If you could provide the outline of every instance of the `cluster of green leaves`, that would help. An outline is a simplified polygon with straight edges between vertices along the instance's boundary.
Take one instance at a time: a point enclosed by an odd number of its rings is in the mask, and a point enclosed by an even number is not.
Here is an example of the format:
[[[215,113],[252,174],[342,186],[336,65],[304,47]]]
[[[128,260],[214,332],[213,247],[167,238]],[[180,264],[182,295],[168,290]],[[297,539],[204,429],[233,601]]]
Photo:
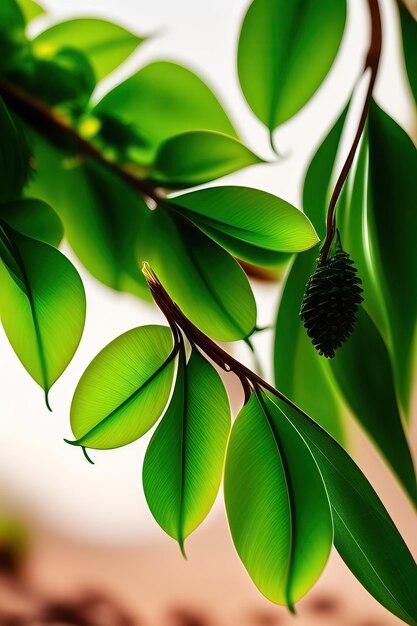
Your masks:
[[[406,433],[414,368],[417,289],[411,273],[417,262],[413,238],[417,224],[416,148],[402,129],[373,103],[361,147],[336,210],[343,244],[355,260],[364,284],[365,303],[354,334],[332,362],[323,362],[308,341],[298,316],[303,290],[319,252],[313,248],[325,234],[325,214],[348,112],[347,107],[314,157],[304,183],[304,212],[271,194],[246,187],[224,186],[187,190],[263,160],[242,143],[235,128],[212,90],[191,71],[172,62],[156,61],[142,68],[96,101],[95,86],[118,67],[145,39],[107,21],[83,18],[57,23],[29,40],[25,24],[43,13],[34,0],[2,0],[0,7],[0,290],[0,316],[7,335],[22,364],[47,393],[70,361],[79,343],[85,318],[85,293],[75,268],[57,249],[64,234],[80,261],[90,273],[107,286],[149,299],[149,288],[139,268],[147,260],[165,287],[164,294],[189,326],[149,326],[133,329],[111,342],[91,362],[76,388],[71,408],[72,445],[87,449],[112,449],[136,441],[158,423],[145,456],[142,479],[148,504],[158,524],[184,548],[184,540],[203,522],[216,497],[224,470],[226,510],[235,547],[254,582],[270,600],[292,608],[321,575],[333,543],[354,574],[378,601],[410,625],[417,625],[417,568],[401,536],[368,481],[339,443],[345,441],[341,418],[348,406],[382,453],[413,502],[417,504],[416,480]],[[241,87],[248,104],[270,135],[309,101],[328,74],[339,48],[346,20],[345,0],[253,0],[242,24],[238,50],[238,70]],[[222,380],[208,359],[210,338],[229,342],[250,337],[256,327],[256,303],[247,277],[237,259],[260,266],[275,266],[292,258],[277,319],[275,359],[277,385],[301,410],[247,372],[240,375],[247,397],[232,429],[229,404]],[[405,9],[401,9],[404,53],[411,86],[415,95],[415,21]]]
[[[383,605],[411,625],[417,624],[415,593],[417,568],[408,549],[378,497],[363,474],[339,444],[304,413],[259,387],[253,389],[230,431],[230,407],[221,378],[196,345],[185,341],[181,333],[162,326],[145,326],[131,330],[115,339],[98,354],[84,372],[76,390],[71,408],[71,426],[76,439],[71,445],[103,450],[127,445],[144,434],[160,420],[147,449],[143,467],[143,485],[148,504],[158,524],[177,541],[184,554],[184,541],[205,519],[217,495],[225,462],[225,497],[227,514],[235,546],[252,579],[266,597],[293,610],[294,604],[310,589],[324,568],[333,542],[352,572]]]

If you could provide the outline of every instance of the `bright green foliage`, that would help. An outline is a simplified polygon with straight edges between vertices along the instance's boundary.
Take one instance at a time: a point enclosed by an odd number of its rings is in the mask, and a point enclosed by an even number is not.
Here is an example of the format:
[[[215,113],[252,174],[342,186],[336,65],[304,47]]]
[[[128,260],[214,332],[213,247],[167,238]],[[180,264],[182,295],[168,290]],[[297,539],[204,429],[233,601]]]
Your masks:
[[[334,60],[343,34],[346,16],[346,0],[254,0],[248,10],[241,31],[238,54],[238,67],[241,86],[247,101],[256,115],[271,131],[299,111],[313,95],[326,76]]]
[[[304,214],[285,201],[266,192],[244,187],[226,186],[205,189],[178,196],[169,201],[180,211],[220,244],[238,257],[253,263],[266,264],[273,264],[282,259],[281,252],[295,252],[307,249],[315,245],[318,239],[313,227]]]
[[[232,341],[244,338],[251,334],[256,324],[256,304],[247,277],[241,268],[228,252],[214,242],[188,220],[159,208],[149,213],[142,229],[138,252],[140,261],[149,263],[167,290],[170,296],[180,307],[188,318],[205,333],[214,338],[223,341]]]
[[[170,394],[174,369],[174,357],[172,336],[169,328],[160,326],[144,326],[124,333],[107,345],[93,360],[82,375],[75,391],[71,407],[71,428],[77,440],[73,444],[96,449],[110,449],[126,445],[136,440],[149,430],[163,412]]]
[[[51,245],[57,248],[63,237],[63,227],[61,222],[57,215],[50,206],[43,202],[35,199],[24,199],[0,205],[0,217],[18,232],[29,237],[42,241]]]
[[[405,64],[410,85],[417,106],[417,21],[411,14],[404,5],[400,1],[400,11],[402,34],[402,39],[404,54]]]
[[[14,350],[24,366],[37,383],[42,386],[46,394],[71,360],[80,341],[85,321],[85,296],[81,279],[69,260],[53,247],[19,233],[3,223],[0,229],[0,254],[4,264],[0,269],[0,315],[4,329]]]
[[[230,427],[230,410],[227,395],[217,371],[194,349],[187,365],[184,347],[180,351],[177,378],[173,395],[168,408],[149,445],[145,458],[143,470],[143,481],[146,499],[157,522],[167,533],[178,541],[182,550],[185,539],[199,526],[210,510],[216,497],[222,474],[226,445]]]
[[[170,188],[187,187],[204,183],[216,179],[250,165],[262,163],[261,159],[252,152],[240,141],[234,137],[222,133],[210,131],[189,131],[167,140],[160,148],[157,154],[155,164],[149,175],[151,179]]]
[[[324,362],[312,344],[299,317],[300,307],[306,283],[314,267],[318,251],[317,249],[297,256],[287,276],[283,291],[276,324],[274,352],[274,366],[276,387],[310,415],[330,434],[343,444],[345,439],[343,423],[343,402],[337,389],[333,383]]]
[[[36,2],[33,0],[17,0],[18,3],[23,13],[25,20],[27,24],[37,17],[45,13],[44,9]]]
[[[93,276],[114,289],[128,291],[143,297],[147,291],[144,279],[136,260],[136,242],[138,233],[147,210],[142,197],[118,177],[92,160],[86,160],[81,163],[77,161],[66,163],[64,155],[38,137],[36,153],[37,163],[36,176],[28,191],[32,195],[39,196],[53,206],[64,224],[67,239],[80,260]]]
[[[0,202],[6,202],[18,198],[29,175],[29,166],[30,152],[25,135],[22,128],[18,124],[5,105],[0,97],[0,170],[1,174],[0,197]]]
[[[332,377],[339,394],[385,457],[412,500],[416,501],[416,480],[410,453],[404,433],[400,412],[396,400],[394,377],[389,355],[379,331],[372,318],[362,311],[356,329],[345,346],[340,349],[329,363],[321,364]],[[324,234],[324,224],[329,186],[346,115],[346,108],[313,158],[306,176],[304,191],[304,208],[315,224],[320,234]],[[276,383],[289,378],[296,381],[300,372],[295,366],[286,371],[279,364],[284,355],[277,352],[285,346],[287,352],[293,353],[298,336],[296,332],[286,332],[291,326],[285,327],[282,322],[289,321],[284,312],[293,306],[292,317],[296,312],[296,300],[301,301],[305,285],[315,266],[316,258],[312,255],[298,258],[287,280],[282,302],[283,318],[278,314],[276,353]],[[343,245],[350,252],[358,267],[360,276],[364,279],[365,309],[373,296],[367,288],[364,245],[360,235],[361,228],[364,180],[356,175],[349,196],[343,195],[338,206],[338,219]],[[310,412],[313,417],[330,432],[312,405],[302,404],[300,395],[289,395],[292,399]],[[357,172],[361,170],[363,155],[363,149],[357,161]],[[303,332],[301,320],[293,323],[298,332]],[[348,206],[355,207],[355,212],[347,213]],[[323,394],[316,392],[316,397]]]
[[[413,626],[417,625],[417,608],[415,591],[417,587],[417,566],[396,527],[374,490],[360,470],[346,452],[323,430],[305,415],[274,399],[306,441],[318,465],[324,481],[332,508],[334,527],[334,542],[338,551],[350,569],[362,584],[382,605],[407,623]]]
[[[44,31],[34,39],[35,54],[43,57],[54,54],[61,49],[69,47],[76,48],[86,56],[92,65],[97,81],[101,80],[120,65],[136,48],[144,39],[130,32],[121,26],[99,19],[80,18],[59,23]]]
[[[225,476],[225,499],[228,518],[233,539],[240,557],[253,580],[263,594],[276,603],[285,604],[291,608],[310,589],[321,573],[327,561],[332,542],[332,521],[327,496],[320,473],[310,452],[304,441],[279,408],[262,393],[255,392],[240,412],[233,427],[227,454]]]
[[[99,102],[94,111],[95,115],[110,114],[135,127],[144,144],[142,151],[139,153],[142,164],[150,164],[154,161],[157,150],[167,139],[188,131],[197,130],[211,130],[221,132],[236,137],[235,130],[215,95],[201,79],[184,67],[168,62],[157,62],[146,66],[115,88]]]

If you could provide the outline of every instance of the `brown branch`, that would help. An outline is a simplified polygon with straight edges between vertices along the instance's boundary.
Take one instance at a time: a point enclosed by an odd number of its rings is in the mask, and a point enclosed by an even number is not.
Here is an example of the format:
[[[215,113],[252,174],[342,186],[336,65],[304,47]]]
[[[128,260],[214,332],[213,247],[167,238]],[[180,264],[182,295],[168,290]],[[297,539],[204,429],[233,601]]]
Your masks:
[[[248,400],[254,388],[262,388],[268,391],[305,416],[305,414],[296,404],[250,369],[235,359],[195,326],[184,314],[178,306],[171,298],[149,265],[145,261],[142,268],[154,301],[166,318],[171,328],[176,327],[180,328],[192,345],[198,348],[215,363],[226,372],[232,372],[240,379],[245,395],[245,402]]]
[[[149,198],[157,203],[163,201],[164,197],[158,188],[143,180],[138,178],[115,162],[109,159],[92,143],[84,138],[62,117],[38,99],[12,84],[2,79],[0,83],[0,95],[9,107],[27,123],[33,127],[49,128],[53,132],[63,133],[75,145],[81,156],[87,156],[93,158],[106,168],[114,173],[145,198]]]
[[[320,263],[325,263],[336,231],[336,219],[335,214],[337,202],[351,167],[365,127],[369,112],[373,91],[378,73],[382,44],[382,27],[379,0],[368,0],[368,5],[371,22],[371,39],[364,67],[363,74],[370,70],[370,76],[369,83],[358,127],[352,145],[337,181],[332,195],[330,201],[327,216],[326,238],[321,251],[320,258]]]

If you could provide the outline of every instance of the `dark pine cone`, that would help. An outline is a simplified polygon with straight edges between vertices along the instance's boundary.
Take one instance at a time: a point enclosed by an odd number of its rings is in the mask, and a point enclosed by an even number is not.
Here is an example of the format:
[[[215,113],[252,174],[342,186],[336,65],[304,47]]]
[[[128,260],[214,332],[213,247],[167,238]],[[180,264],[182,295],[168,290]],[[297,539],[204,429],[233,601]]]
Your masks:
[[[361,280],[356,276],[357,270],[353,266],[353,262],[347,253],[339,248],[331,258],[324,263],[318,265],[316,270],[307,283],[300,312],[300,316],[311,340],[316,349],[327,358],[334,358],[335,350],[345,342],[352,332],[356,321],[356,313],[359,305],[363,300],[362,295]]]

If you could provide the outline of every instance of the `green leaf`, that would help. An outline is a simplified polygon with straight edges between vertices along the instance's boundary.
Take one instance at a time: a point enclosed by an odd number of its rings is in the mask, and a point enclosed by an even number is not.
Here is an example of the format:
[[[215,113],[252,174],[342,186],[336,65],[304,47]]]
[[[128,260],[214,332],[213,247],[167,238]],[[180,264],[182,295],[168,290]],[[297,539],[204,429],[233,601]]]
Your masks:
[[[26,369],[36,382],[44,388],[47,399],[48,391],[70,362],[78,346],[84,326],[86,305],[83,285],[77,272],[69,260],[52,246],[20,234],[3,222],[0,231],[0,255],[5,265],[0,265],[0,315],[5,332],[15,352]]]
[[[0,188],[0,203],[14,200],[19,197],[28,178],[30,169],[29,166],[30,152],[24,131],[11,114],[1,98],[0,99],[0,170],[2,178]]]
[[[175,204],[176,208],[205,232],[239,258],[257,264],[274,264],[283,259],[281,252],[293,252],[307,249],[315,245],[318,239],[313,227],[304,214],[285,201],[271,194],[251,188],[232,186],[214,187],[180,195],[170,200],[170,204]]]
[[[97,81],[101,80],[120,65],[137,47],[145,39],[130,32],[119,25],[101,19],[80,18],[56,24],[38,35],[34,40],[35,53],[40,56],[48,55],[66,47],[76,48],[81,52],[86,55],[94,70]]]
[[[55,52],[48,57],[39,59],[33,56],[29,56],[12,70],[8,76],[11,81],[33,97],[37,98],[50,107],[55,107],[59,105],[66,105],[73,108],[82,109],[87,105],[95,85],[95,79],[93,70],[87,58],[79,50],[68,47]]]
[[[199,526],[210,510],[216,497],[221,480],[226,447],[230,426],[230,409],[223,383],[214,368],[195,349],[186,365],[185,349],[181,348],[176,383],[170,404],[149,445],[143,467],[143,480],[145,495],[149,506],[157,522],[169,535],[178,541],[182,550],[185,539]]]
[[[356,418],[379,449],[404,487],[412,501],[416,502],[416,483],[413,465],[396,399],[394,378],[389,354],[375,323],[362,305],[359,312],[357,325],[352,335],[343,347],[338,350],[334,359],[325,363],[319,358],[321,365],[332,378],[340,394]],[[313,158],[306,176],[303,201],[306,213],[314,220],[321,235],[325,233],[325,219],[334,166],[347,112],[345,109]],[[344,194],[338,204],[338,221],[344,247],[352,256],[359,269],[359,275],[364,279],[367,268],[363,264],[365,244],[361,238],[350,238],[349,233],[362,233],[362,219],[361,210],[366,182],[356,172],[363,172],[361,165],[364,155],[363,149],[356,162],[356,168],[354,184],[350,186],[350,195]],[[284,312],[291,304],[286,300],[290,296],[297,298],[300,305],[307,280],[314,270],[316,258],[311,253],[299,257],[289,277],[281,305],[284,309],[281,331],[281,342],[286,341],[285,324],[289,322]],[[319,406],[314,413],[314,406],[300,403],[327,430],[333,433],[321,419]],[[277,370],[277,383],[286,378],[287,371],[280,364],[279,375]],[[369,305],[372,295],[365,282],[365,305]],[[303,341],[310,343],[301,322],[297,319],[298,329],[304,336]],[[349,206],[357,206],[354,220],[352,214],[346,213]],[[284,354],[290,350],[288,343],[281,343],[281,350],[285,346]],[[298,369],[289,368],[294,378],[298,376]],[[351,221],[346,226],[344,218],[348,216]],[[287,394],[296,402],[300,399]],[[316,352],[311,344],[310,350]],[[294,316],[296,304],[292,310]],[[281,389],[285,394],[285,386]]]
[[[368,131],[363,140],[359,156],[350,177],[350,196],[344,206],[340,207],[339,223],[344,247],[351,253],[363,282],[365,307],[380,331],[388,348],[391,357],[398,397],[404,416],[409,417],[413,375],[415,364],[415,335],[417,311],[417,284],[414,279],[413,268],[417,267],[417,250],[414,240],[414,234],[417,230],[417,213],[414,208],[417,204],[417,150],[408,135],[385,113],[374,102],[371,107]]]
[[[149,213],[141,231],[138,250],[140,262],[148,261],[171,297],[180,307],[186,316],[202,331],[214,338],[223,341],[234,341],[250,335],[256,325],[256,304],[247,277],[236,261],[223,249],[187,220],[176,214],[170,214],[161,207]]]
[[[161,326],[143,326],[126,332],[118,337],[105,347],[93,360],[82,375],[75,391],[71,406],[71,427],[76,440],[72,444],[95,449],[110,449],[126,445],[138,439],[149,430],[161,415],[167,403],[171,388],[174,370],[174,356],[172,335],[169,328]]]
[[[221,177],[240,169],[263,161],[246,147],[240,140],[226,134],[212,131],[189,131],[169,139],[162,144],[157,154],[155,164],[149,175],[151,179],[170,188],[180,188],[202,184]]]
[[[417,284],[414,278],[414,270],[417,266],[417,249],[415,245],[414,234],[417,230],[417,213],[415,209],[417,205],[417,152],[413,143],[406,133],[380,108],[373,104],[371,109],[369,125],[369,194],[368,215],[369,245],[375,253],[372,263],[377,272],[384,295],[389,323],[388,347],[391,354],[398,393],[405,415],[409,416],[413,375],[415,364],[415,336],[417,312]]]
[[[321,476],[314,460],[303,439],[270,399],[260,392],[255,392],[240,412],[233,426],[227,453],[225,476],[225,501],[230,528],[235,546],[248,572],[259,589],[269,599],[279,604],[285,604],[291,608],[313,585],[321,573],[327,561],[332,542],[332,522],[328,500]]]
[[[25,199],[0,205],[0,217],[15,230],[26,236],[42,241],[51,245],[57,248],[63,237],[63,226],[58,216],[48,204],[36,199]]]
[[[236,137],[236,132],[218,100],[211,90],[200,78],[184,67],[168,62],[156,62],[148,65],[119,85],[105,96],[94,109],[94,114],[99,117],[103,114],[116,116],[120,120],[135,127],[144,144],[142,153],[137,149],[143,165],[149,165],[153,163],[158,149],[167,139],[191,130],[212,130]]]
[[[26,193],[41,198],[55,208],[64,225],[66,236],[75,253],[86,268],[93,276],[113,289],[131,292],[141,297],[149,297],[146,282],[136,260],[136,243],[141,224],[148,210],[140,195],[117,176],[94,161],[86,158],[83,162],[67,159],[64,155],[37,136],[35,151],[37,167],[35,176]]]
[[[326,76],[336,56],[344,30],[346,15],[346,0],[295,0],[291,2],[284,0],[254,0],[250,6],[242,26],[238,52],[238,68],[240,81],[243,92],[252,110],[271,132],[280,124],[290,118],[301,109],[314,94]]]
[[[33,0],[17,0],[18,3],[23,13],[26,24],[30,23],[33,19],[45,13],[45,11],[38,3]]]
[[[346,452],[323,430],[309,418],[278,400],[273,399],[306,441],[320,469],[332,507],[336,548],[352,572],[366,589],[384,606],[396,616],[413,626],[417,625],[417,610],[415,589],[417,589],[417,567],[407,547],[389,515],[367,479]]]
[[[402,39],[404,54],[405,65],[410,85],[417,106],[417,21],[411,14],[405,6],[400,1],[400,11],[402,34]]]
[[[353,413],[359,417],[361,423],[385,457],[412,501],[417,507],[417,487],[412,458],[404,432],[396,400],[392,369],[387,350],[379,333],[365,309],[361,307],[358,312],[358,318],[353,337],[341,347],[330,364],[331,370],[340,389]]]
[[[1,0],[0,5],[0,72],[7,70],[22,59],[28,51],[28,44],[25,34],[25,20],[21,8],[15,0]]]
[[[320,425],[341,443],[345,442],[345,431],[343,423],[343,402],[331,378],[323,360],[313,346],[299,317],[299,313],[306,282],[314,267],[318,251],[312,250],[307,253],[297,255],[287,276],[278,310],[275,335],[274,358],[275,383],[277,388],[304,410],[313,416]]]

